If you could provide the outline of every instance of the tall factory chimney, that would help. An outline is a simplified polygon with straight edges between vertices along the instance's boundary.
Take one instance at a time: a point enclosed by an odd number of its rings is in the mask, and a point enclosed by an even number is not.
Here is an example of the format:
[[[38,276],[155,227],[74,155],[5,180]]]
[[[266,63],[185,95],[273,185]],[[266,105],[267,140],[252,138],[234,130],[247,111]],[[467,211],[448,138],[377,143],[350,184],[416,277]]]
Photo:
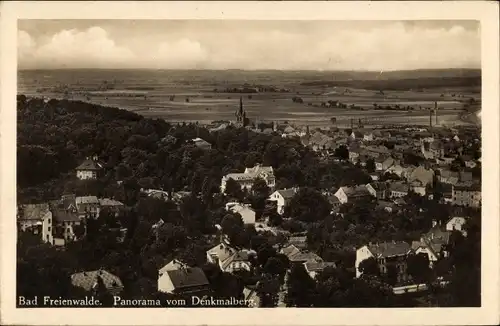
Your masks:
[[[434,110],[435,118],[435,124],[437,127],[438,123],[438,109],[437,102],[435,102]]]
[[[432,114],[433,112],[432,111],[434,110],[430,109],[429,112],[429,120],[430,128],[432,128]]]

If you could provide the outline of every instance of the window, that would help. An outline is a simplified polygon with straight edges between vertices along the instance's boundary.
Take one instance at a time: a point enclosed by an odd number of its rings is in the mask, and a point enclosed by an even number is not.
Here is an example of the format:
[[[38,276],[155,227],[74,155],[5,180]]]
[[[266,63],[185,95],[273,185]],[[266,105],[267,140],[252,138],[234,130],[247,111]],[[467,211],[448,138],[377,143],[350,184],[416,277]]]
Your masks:
[[[48,232],[51,232],[51,227],[49,226],[48,228]]]
[[[48,224],[51,224],[51,218],[48,218]]]

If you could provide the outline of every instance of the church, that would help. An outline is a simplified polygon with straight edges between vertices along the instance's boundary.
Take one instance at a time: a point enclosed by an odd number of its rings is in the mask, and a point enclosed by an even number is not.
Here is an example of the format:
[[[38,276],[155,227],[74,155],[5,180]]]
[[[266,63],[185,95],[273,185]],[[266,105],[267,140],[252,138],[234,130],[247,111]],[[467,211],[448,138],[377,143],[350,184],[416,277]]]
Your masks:
[[[236,120],[235,125],[238,127],[246,127],[248,124],[248,118],[246,117],[246,113],[243,107],[243,104],[242,97],[240,97],[240,102],[239,109],[235,112]]]

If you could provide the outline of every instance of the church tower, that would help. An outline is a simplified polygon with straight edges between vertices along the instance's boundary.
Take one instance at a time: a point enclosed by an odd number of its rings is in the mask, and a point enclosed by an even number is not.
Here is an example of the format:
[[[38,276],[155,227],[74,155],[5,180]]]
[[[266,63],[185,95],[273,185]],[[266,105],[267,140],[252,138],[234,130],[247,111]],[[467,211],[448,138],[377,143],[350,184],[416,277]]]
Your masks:
[[[236,112],[235,114],[236,118],[236,124],[240,126],[246,126],[247,122],[246,113],[243,108],[242,96],[241,98],[240,96],[240,101],[239,108]]]

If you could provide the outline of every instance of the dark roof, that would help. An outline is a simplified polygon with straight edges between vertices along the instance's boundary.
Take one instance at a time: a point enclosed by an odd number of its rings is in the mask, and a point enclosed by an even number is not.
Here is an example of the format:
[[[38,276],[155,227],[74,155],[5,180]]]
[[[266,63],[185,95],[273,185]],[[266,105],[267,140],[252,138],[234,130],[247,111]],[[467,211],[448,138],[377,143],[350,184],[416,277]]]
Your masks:
[[[94,160],[86,159],[85,161],[76,168],[76,170],[89,170],[96,171],[102,169],[102,164]]]
[[[336,266],[337,265],[333,262],[321,262],[309,261],[305,263],[305,266],[308,271],[321,271],[328,267],[332,267],[335,268]]]
[[[367,188],[363,185],[358,185],[360,186],[350,187],[342,187],[345,193],[349,198],[362,197],[367,196],[371,196],[371,195]]]
[[[287,189],[277,190],[277,191],[282,197],[286,199],[291,198],[297,193],[296,189],[290,188],[291,189]]]
[[[394,256],[405,255],[409,252],[411,248],[409,244],[405,242],[386,242],[382,243],[372,244],[368,245],[368,249],[372,252],[374,256],[385,257],[390,257]]]
[[[372,182],[374,183],[370,183],[371,187],[377,191],[387,190],[388,188],[388,187],[387,183],[383,182]]]
[[[205,274],[202,269],[197,267],[192,267],[194,268],[188,267],[190,268],[182,268],[180,269],[167,271],[168,274],[175,289],[190,287],[194,287],[208,285],[209,283]]]
[[[57,208],[53,210],[53,214],[54,218],[57,222],[59,222],[74,221],[72,222],[80,221],[78,214],[72,211],[65,209],[63,209]]]
[[[454,189],[458,190],[477,191],[481,191],[481,185],[478,183],[472,182],[468,181],[470,182],[465,182],[457,183],[454,187]]]

